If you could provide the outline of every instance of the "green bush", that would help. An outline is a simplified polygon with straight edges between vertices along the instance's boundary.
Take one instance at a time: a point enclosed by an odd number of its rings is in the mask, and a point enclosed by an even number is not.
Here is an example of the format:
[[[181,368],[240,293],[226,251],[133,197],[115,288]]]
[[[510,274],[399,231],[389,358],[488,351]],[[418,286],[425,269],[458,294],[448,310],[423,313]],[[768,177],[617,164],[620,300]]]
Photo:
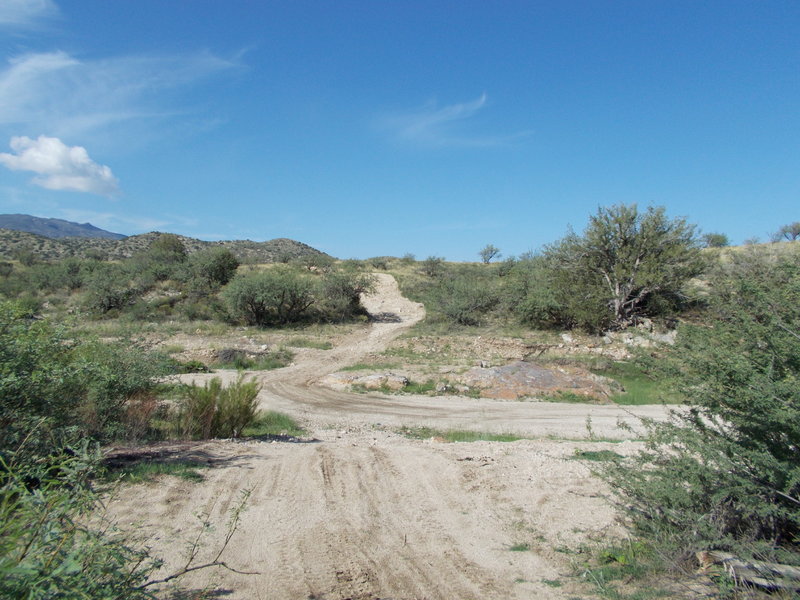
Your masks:
[[[47,468],[26,462],[17,462],[14,456],[0,457],[0,570],[0,597],[36,600],[63,599],[142,600],[154,597],[143,586],[157,565],[144,551],[134,549],[104,523],[98,523],[97,513],[102,511],[100,500],[89,484],[96,458],[90,454],[86,443],[77,452],[52,458]]]
[[[360,301],[361,294],[368,293],[374,290],[375,282],[374,276],[347,271],[334,271],[324,275],[319,294],[321,298],[319,305],[320,316],[323,320],[344,321],[365,313]]]
[[[201,387],[194,384],[187,386],[183,397],[180,402],[177,415],[180,436],[192,439],[229,438],[239,437],[244,429],[256,421],[258,410],[257,396],[261,388],[255,380],[245,381],[244,374],[240,373],[236,381],[223,388],[220,378],[214,377]]]
[[[709,312],[706,324],[682,326],[674,349],[657,362],[687,400],[687,409],[675,412],[669,422],[649,424],[648,449],[633,460],[610,467],[606,472],[638,532],[682,553],[711,549],[729,550],[745,558],[759,556],[800,565],[800,356],[800,262],[797,255],[767,257],[751,251],[733,255],[730,263],[712,275],[709,296]]]
[[[442,274],[445,271],[444,258],[435,256],[428,256],[421,264],[422,273],[430,277],[436,277]]]
[[[281,325],[298,321],[306,315],[308,310],[316,302],[314,282],[307,276],[302,275],[290,268],[280,266],[264,271],[238,275],[222,290],[221,295],[231,315],[250,325],[264,327],[272,325]]]
[[[233,278],[240,264],[239,260],[229,249],[222,247],[213,247],[193,253],[188,260],[193,277],[209,283],[215,288],[225,285]]]
[[[436,310],[449,321],[456,324],[471,326],[480,324],[484,315],[492,309],[498,302],[498,297],[490,281],[485,277],[479,277],[468,274],[455,274],[441,278],[433,294],[435,301]]]
[[[131,282],[130,274],[122,266],[114,264],[103,264],[98,266],[89,277],[85,286],[85,304],[87,308],[101,314],[105,314],[113,310],[119,310],[131,304],[142,292]]]
[[[679,218],[667,219],[663,208],[651,208],[641,213],[634,204],[600,208],[581,236],[570,231],[565,237],[545,249],[544,255],[549,272],[549,284],[562,310],[575,324],[593,331],[627,327],[643,316],[654,316],[646,308],[667,305],[651,303],[652,297],[664,295],[679,296],[683,285],[702,271],[703,265],[694,227]]]
[[[164,362],[160,357],[143,351],[129,343],[105,344],[97,341],[68,337],[64,329],[54,326],[45,320],[33,320],[20,305],[0,302],[0,453],[14,450],[27,438],[26,450],[37,455],[45,455],[89,435],[102,440],[113,438],[123,427],[127,398],[152,390],[156,377],[165,373]]]

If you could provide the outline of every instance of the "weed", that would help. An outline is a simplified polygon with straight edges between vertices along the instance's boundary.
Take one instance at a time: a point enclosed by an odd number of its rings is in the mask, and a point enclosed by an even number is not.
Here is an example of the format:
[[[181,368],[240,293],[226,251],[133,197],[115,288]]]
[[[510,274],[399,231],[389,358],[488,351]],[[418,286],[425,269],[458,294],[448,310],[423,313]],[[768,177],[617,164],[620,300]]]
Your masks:
[[[606,546],[595,552],[591,560],[582,566],[581,577],[593,586],[597,594],[610,600],[646,600],[671,596],[671,592],[651,586],[648,582],[667,568],[650,546],[638,541],[628,541],[622,544]],[[624,592],[620,590],[616,582],[623,582],[631,590]]]
[[[558,580],[542,579],[541,582],[546,585],[550,587],[557,588],[562,586],[563,584]]]
[[[246,370],[270,370],[284,367],[289,365],[294,358],[294,354],[285,348],[281,348],[268,353],[252,356],[242,351],[219,351],[223,355],[220,360],[215,366],[219,368],[227,369]]]
[[[436,390],[436,383],[432,380],[428,380],[423,383],[421,383],[410,381],[402,390],[403,393],[414,394],[427,394]]]
[[[168,475],[194,482],[204,481],[204,477],[197,469],[209,468],[207,464],[195,461],[163,462],[149,462],[142,461],[119,468],[109,469],[106,475],[106,479],[123,479],[128,483],[137,483],[150,481],[161,475]]]
[[[340,371],[349,371],[372,370],[378,371],[398,368],[400,366],[399,363],[390,363],[376,363],[374,364],[358,363],[340,369]]]
[[[518,543],[509,547],[509,551],[516,552],[525,552],[530,550],[530,544],[526,543]]]
[[[243,430],[243,435],[249,437],[272,436],[287,436],[298,437],[306,434],[306,432],[293,418],[285,414],[273,411],[269,411],[258,418],[250,425]]]
[[[601,461],[614,461],[622,459],[623,456],[615,452],[608,450],[590,451],[592,450],[576,450],[575,454],[572,458],[576,460]]]
[[[333,344],[328,341],[318,341],[303,337],[296,337],[285,342],[286,346],[298,348],[310,348],[322,350],[329,350],[333,348]]]
[[[526,438],[513,434],[501,434],[475,431],[455,430],[439,430],[427,427],[404,427],[398,430],[398,433],[412,439],[422,439],[439,438],[447,442],[469,442],[486,441],[509,442],[517,441]]]
[[[167,345],[162,348],[162,351],[167,354],[174,354],[181,353],[186,349],[181,345],[175,344],[173,345]]]
[[[546,395],[542,400],[547,402],[564,403],[573,403],[594,404],[598,403],[598,399],[594,396],[579,394],[573,392],[561,390],[561,391]]]
[[[184,388],[184,396],[179,400],[178,409],[174,417],[175,424],[181,436],[192,439],[205,439],[223,437],[239,438],[244,429],[253,423],[257,416],[257,396],[261,388],[255,380],[245,381],[244,374],[240,373],[236,381],[224,387],[220,379],[215,377],[209,381],[202,387],[193,384]]]

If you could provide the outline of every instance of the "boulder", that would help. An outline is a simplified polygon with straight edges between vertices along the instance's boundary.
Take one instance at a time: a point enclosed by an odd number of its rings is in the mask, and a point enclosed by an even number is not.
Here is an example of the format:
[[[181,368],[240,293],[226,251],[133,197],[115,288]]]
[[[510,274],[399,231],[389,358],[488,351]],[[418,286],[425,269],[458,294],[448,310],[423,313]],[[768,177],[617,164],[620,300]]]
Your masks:
[[[608,378],[596,375],[577,367],[558,366],[548,367],[525,361],[516,361],[504,366],[485,368],[471,368],[460,377],[460,383],[474,389],[480,389],[482,397],[512,400],[527,397],[545,396],[565,392],[583,395],[603,400],[622,390],[618,383]]]

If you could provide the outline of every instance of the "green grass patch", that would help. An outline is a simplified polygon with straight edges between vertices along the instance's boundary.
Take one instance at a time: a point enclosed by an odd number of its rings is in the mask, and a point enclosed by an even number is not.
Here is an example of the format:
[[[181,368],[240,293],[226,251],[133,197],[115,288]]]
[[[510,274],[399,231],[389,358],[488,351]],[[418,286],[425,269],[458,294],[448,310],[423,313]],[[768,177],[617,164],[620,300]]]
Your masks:
[[[525,552],[530,550],[530,544],[526,543],[519,543],[513,545],[509,547],[509,551],[516,552]]]
[[[600,402],[597,397],[580,394],[568,391],[559,391],[545,396],[541,399],[547,402],[566,403],[596,404]]]
[[[378,371],[398,368],[400,366],[399,363],[390,363],[378,363],[372,364],[362,363],[358,363],[340,369],[340,371],[350,371],[373,370]]]
[[[207,464],[194,461],[178,461],[170,462],[148,461],[147,460],[107,470],[106,479],[111,480],[122,479],[128,483],[138,483],[150,481],[161,475],[167,475],[177,477],[188,481],[197,482],[204,481],[205,477],[197,470],[208,468]]]
[[[591,585],[598,596],[612,600],[647,600],[672,596],[671,592],[651,584],[659,579],[668,567],[653,548],[646,544],[638,541],[631,541],[621,544],[606,546],[594,552],[591,558],[578,568],[581,578]],[[620,587],[621,583],[624,587],[624,592]]]
[[[285,342],[286,346],[297,348],[309,348],[323,350],[329,350],[333,348],[333,344],[328,341],[319,341],[304,337],[296,337]]]
[[[243,354],[237,354],[231,361],[215,363],[215,368],[245,370],[270,370],[288,366],[292,361],[295,354],[285,348],[281,348],[266,354],[253,357]]]
[[[501,434],[475,431],[457,430],[442,430],[426,427],[404,427],[398,430],[398,433],[412,439],[421,439],[440,438],[447,442],[471,442],[486,441],[509,442],[516,441],[527,438],[513,434]]]
[[[599,461],[597,462],[608,461],[614,461],[622,459],[623,456],[615,452],[608,450],[601,450],[597,451],[587,450],[576,450],[575,455],[571,458],[578,460]]]
[[[562,582],[558,580],[542,579],[541,582],[546,585],[550,587],[557,588],[563,586]]]
[[[608,377],[615,380],[623,386],[625,391],[611,396],[614,402],[621,405],[639,405],[669,403],[667,404],[678,404],[683,400],[679,395],[667,392],[667,385],[665,381],[654,378],[635,363],[617,361],[591,371],[596,374]]]
[[[426,382],[422,383],[411,381],[402,389],[402,393],[415,394],[427,394],[436,390],[436,383],[432,380],[427,380]]]
[[[259,416],[254,423],[243,430],[243,436],[249,437],[270,436],[284,436],[299,437],[305,435],[306,431],[290,416],[276,411],[269,411]]]

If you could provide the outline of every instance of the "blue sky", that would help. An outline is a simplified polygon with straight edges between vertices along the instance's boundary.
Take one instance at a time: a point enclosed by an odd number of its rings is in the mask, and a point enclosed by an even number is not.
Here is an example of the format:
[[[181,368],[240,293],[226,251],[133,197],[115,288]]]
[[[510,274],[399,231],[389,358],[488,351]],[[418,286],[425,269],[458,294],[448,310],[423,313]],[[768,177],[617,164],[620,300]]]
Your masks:
[[[800,216],[800,3],[771,1],[452,1],[79,0],[0,0],[0,212],[64,218],[130,235],[158,229],[208,240],[294,238],[341,258],[407,254],[473,261],[487,242],[499,246],[506,256],[534,250],[563,236],[569,225],[580,231],[598,207],[619,203],[666,206],[668,215],[685,217],[706,232],[724,232],[736,243],[755,236],[766,242],[770,232]]]

